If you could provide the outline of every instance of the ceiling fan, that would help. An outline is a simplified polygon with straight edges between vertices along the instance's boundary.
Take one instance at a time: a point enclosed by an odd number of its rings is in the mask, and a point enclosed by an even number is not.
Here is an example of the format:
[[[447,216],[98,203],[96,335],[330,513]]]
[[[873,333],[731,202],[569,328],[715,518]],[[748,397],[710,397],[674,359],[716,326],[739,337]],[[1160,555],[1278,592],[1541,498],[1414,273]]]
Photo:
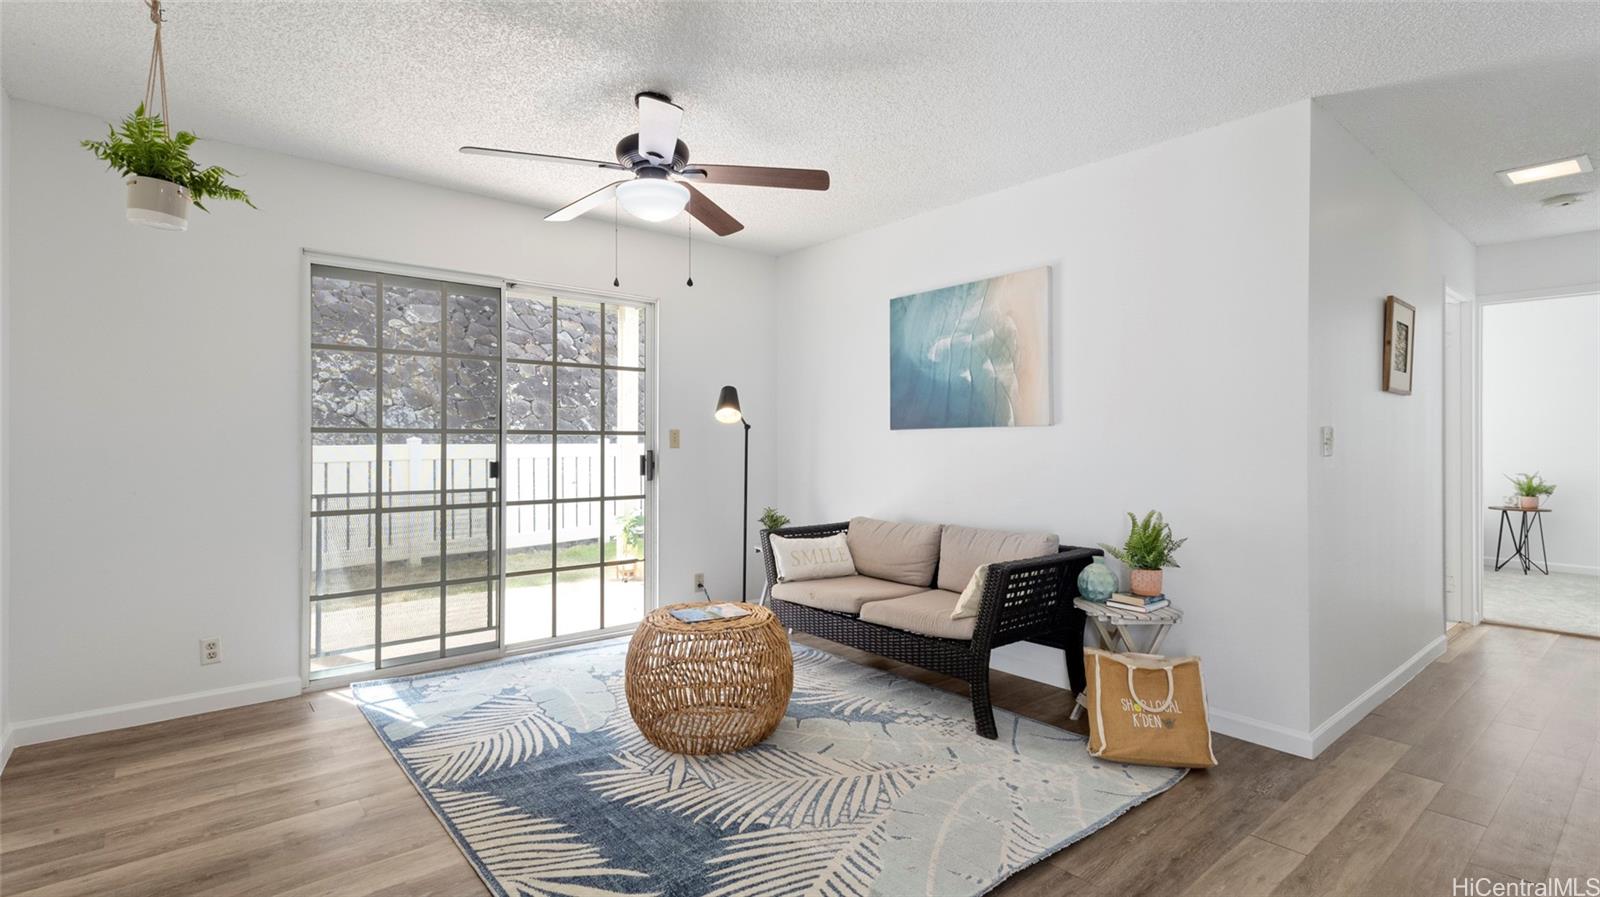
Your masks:
[[[462,153],[561,163],[631,173],[632,177],[613,182],[546,216],[546,221],[567,221],[578,217],[615,195],[622,208],[643,221],[664,222],[685,210],[719,237],[742,231],[743,225],[693,186],[693,182],[827,191],[831,181],[826,170],[707,164],[689,165],[688,146],[677,138],[684,110],[659,93],[641,92],[634,99],[639,112],[639,132],[626,136],[617,144],[614,162],[475,146],[460,147]]]

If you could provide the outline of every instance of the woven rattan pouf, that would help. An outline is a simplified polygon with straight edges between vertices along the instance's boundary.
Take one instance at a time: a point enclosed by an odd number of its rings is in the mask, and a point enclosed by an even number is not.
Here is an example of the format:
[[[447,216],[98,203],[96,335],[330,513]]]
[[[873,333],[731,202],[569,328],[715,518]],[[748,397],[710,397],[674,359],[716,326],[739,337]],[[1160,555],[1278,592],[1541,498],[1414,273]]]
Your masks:
[[[687,623],[672,617],[670,610],[697,605],[676,603],[653,611],[640,623],[630,643],[626,660],[625,690],[631,716],[647,740],[666,751],[683,754],[708,754],[735,751],[755,745],[772,733],[785,714],[793,684],[793,660],[786,632],[769,609],[750,604],[750,615],[734,619]]]

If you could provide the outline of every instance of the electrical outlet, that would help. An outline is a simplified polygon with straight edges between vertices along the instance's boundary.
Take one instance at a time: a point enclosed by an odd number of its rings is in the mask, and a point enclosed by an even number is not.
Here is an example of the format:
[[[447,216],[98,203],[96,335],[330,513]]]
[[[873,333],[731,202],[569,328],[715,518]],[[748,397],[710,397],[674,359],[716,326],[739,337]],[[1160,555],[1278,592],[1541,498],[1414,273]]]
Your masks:
[[[669,447],[673,449],[680,448],[680,429],[669,429]]]
[[[1321,453],[1323,457],[1332,457],[1334,453],[1334,428],[1331,426],[1323,426],[1320,433],[1321,441]]]
[[[694,573],[694,588],[696,592],[703,592],[705,589],[704,573]]]
[[[200,664],[205,665],[220,663],[220,639],[216,638],[200,639]]]

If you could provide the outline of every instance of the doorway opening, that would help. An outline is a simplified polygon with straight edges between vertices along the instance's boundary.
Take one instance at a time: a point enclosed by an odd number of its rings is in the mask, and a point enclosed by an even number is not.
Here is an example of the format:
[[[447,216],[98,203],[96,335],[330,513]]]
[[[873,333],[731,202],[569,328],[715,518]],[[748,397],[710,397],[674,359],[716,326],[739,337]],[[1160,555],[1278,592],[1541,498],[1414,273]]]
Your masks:
[[[1582,294],[1483,303],[1478,315],[1480,488],[1481,616],[1484,621],[1600,638],[1600,293]]]

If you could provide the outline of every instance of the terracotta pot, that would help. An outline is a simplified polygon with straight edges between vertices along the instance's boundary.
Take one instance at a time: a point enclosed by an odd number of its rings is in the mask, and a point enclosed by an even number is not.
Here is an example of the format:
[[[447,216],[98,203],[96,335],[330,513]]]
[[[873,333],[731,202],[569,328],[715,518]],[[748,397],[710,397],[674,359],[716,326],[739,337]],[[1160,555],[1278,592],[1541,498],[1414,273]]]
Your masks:
[[[1540,498],[1537,496],[1519,496],[1519,508],[1523,510],[1536,510],[1539,506]]]
[[[174,183],[154,178],[134,176],[127,179],[127,218],[131,222],[168,230],[186,231],[190,198],[186,189]]]
[[[1130,573],[1130,583],[1133,594],[1144,597],[1150,597],[1161,595],[1163,590],[1163,571],[1159,569],[1132,569]]]

